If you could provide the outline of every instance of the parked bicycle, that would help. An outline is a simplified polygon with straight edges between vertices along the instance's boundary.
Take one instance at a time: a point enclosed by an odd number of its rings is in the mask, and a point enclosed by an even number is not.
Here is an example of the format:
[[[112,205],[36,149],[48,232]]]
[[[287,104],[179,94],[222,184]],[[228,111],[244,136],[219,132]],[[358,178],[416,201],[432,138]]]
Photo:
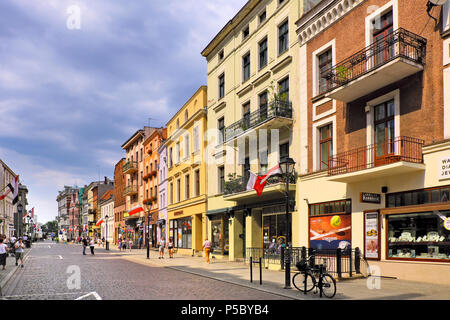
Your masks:
[[[326,272],[326,260],[323,261],[323,264],[319,265],[314,265],[314,256],[311,256],[309,264],[305,259],[300,260],[296,265],[299,271],[299,272],[294,275],[292,281],[294,286],[300,291],[306,293],[315,289],[314,293],[320,292],[320,297],[322,297],[322,294],[329,298],[333,298],[336,293],[336,281],[331,275]]]

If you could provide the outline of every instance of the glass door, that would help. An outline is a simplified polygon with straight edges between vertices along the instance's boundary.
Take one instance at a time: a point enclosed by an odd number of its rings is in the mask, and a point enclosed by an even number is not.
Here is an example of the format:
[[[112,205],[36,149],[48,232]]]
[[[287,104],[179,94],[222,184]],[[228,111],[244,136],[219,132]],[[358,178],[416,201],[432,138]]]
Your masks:
[[[394,99],[386,102],[379,105],[375,106],[374,110],[375,116],[375,123],[374,121],[375,129],[375,166],[385,164],[390,157],[395,154],[394,141],[395,130],[394,119]]]
[[[379,20],[374,21],[375,25],[373,33],[373,43],[376,43],[375,47],[374,60],[374,65],[377,66],[384,63],[394,56],[394,52],[393,29],[393,19],[392,12],[388,12],[382,16]]]

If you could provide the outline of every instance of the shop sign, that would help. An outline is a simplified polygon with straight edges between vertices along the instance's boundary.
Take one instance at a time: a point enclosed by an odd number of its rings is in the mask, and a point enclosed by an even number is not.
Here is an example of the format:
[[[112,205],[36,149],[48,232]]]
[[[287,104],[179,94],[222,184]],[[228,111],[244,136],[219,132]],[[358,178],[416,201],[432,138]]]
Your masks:
[[[379,259],[379,250],[378,246],[379,242],[379,219],[378,212],[370,212],[365,214],[365,253],[365,257],[368,258]]]
[[[450,179],[450,157],[448,156],[444,157],[442,157],[438,159],[438,178],[439,180]]]
[[[381,202],[381,195],[379,194],[373,193],[369,193],[361,192],[360,198],[361,202],[367,203],[371,203],[380,204]]]
[[[178,212],[174,212],[175,217],[176,215],[180,215],[183,214],[183,211],[176,211]]]

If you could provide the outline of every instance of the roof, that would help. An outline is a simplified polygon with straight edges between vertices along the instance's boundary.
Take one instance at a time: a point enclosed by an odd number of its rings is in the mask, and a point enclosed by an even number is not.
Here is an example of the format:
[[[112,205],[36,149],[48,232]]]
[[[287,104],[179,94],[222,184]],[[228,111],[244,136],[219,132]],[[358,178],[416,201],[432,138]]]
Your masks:
[[[112,189],[107,191],[106,191],[104,195],[99,199],[102,201],[106,201],[112,198],[114,193],[114,189]]]
[[[211,41],[201,53],[203,57],[207,57],[214,49],[233,29],[246,17],[248,13],[252,10],[258,5],[261,0],[249,0],[229,22],[222,28],[219,32]]]

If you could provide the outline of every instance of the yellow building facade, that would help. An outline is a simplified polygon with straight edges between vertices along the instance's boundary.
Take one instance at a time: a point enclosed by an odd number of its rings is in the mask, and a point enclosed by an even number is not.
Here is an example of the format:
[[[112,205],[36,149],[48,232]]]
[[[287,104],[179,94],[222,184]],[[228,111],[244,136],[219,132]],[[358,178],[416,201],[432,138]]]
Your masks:
[[[268,1],[249,1],[211,41],[201,54],[207,59],[208,93],[208,148],[208,201],[209,235],[213,243],[212,255],[234,261],[243,258],[253,250],[267,248],[272,241],[286,241],[286,222],[291,226],[291,242],[294,247],[299,244],[298,225],[298,212],[293,204],[287,217],[285,213],[285,183],[283,179],[274,177],[268,181],[262,195],[258,197],[254,190],[246,190],[250,172],[262,175],[278,164],[283,157],[292,157],[298,164],[301,156],[299,145],[300,132],[298,106],[300,91],[299,84],[299,50],[295,23],[305,10],[310,10],[308,1],[295,0],[285,1],[272,0]],[[296,178],[292,178],[289,188],[291,199],[295,198]]]
[[[206,120],[207,90],[206,86],[202,86],[195,93],[175,115],[167,122],[167,139],[166,144],[168,161],[168,224],[169,238],[173,239],[174,244],[180,254],[193,254],[201,251],[203,242],[206,235],[206,185],[205,142],[203,138],[206,132]]]

